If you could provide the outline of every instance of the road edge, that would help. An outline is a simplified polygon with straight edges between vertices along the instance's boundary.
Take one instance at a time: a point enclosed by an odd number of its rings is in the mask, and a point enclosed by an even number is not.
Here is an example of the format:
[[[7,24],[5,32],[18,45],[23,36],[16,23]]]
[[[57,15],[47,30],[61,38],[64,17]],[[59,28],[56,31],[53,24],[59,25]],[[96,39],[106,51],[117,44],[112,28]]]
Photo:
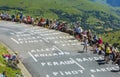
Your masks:
[[[20,59],[19,61],[18,68],[20,68],[21,72],[24,77],[32,77],[32,76],[29,71],[28,71]],[[7,52],[8,50],[10,54],[16,53],[13,51],[6,45],[2,42],[0,42],[6,49],[7,47]]]

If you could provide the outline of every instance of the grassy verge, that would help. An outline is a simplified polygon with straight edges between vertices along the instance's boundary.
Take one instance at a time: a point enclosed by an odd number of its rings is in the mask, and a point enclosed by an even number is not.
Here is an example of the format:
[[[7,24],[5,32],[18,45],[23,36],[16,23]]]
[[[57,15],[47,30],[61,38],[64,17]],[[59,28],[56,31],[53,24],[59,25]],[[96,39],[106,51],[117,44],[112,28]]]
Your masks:
[[[8,52],[6,48],[1,44],[0,45],[0,73],[3,73],[1,72],[6,71],[7,75],[7,77],[16,77],[15,73],[16,74],[17,73],[21,73],[21,70],[17,69],[12,69],[14,68],[9,67],[5,64],[8,64],[5,62],[3,56],[2,58],[2,54],[7,54]]]

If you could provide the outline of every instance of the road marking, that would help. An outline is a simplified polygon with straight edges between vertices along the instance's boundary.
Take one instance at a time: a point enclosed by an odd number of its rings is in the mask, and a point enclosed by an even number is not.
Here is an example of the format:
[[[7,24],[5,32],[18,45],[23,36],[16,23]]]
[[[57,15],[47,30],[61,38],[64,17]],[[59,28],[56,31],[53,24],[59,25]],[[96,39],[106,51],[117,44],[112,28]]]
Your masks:
[[[61,45],[64,46],[66,46],[66,44]]]
[[[12,40],[16,43],[19,44],[19,42],[13,38],[10,39]]]
[[[37,59],[29,52],[27,53],[33,58],[36,63],[37,61]]]
[[[39,37],[42,39],[46,42],[49,43],[49,41],[45,38]]]
[[[48,75],[46,75],[46,77],[51,77]]]
[[[10,33],[11,35],[15,35],[15,33]]]
[[[55,46],[52,46],[55,48],[63,54],[64,54],[62,50]]]
[[[49,41],[47,39],[43,38],[42,38],[45,42],[49,43]]]
[[[69,58],[71,60],[77,65],[84,70],[85,70],[85,68],[74,60],[75,59]]]
[[[92,73],[91,76],[91,77],[95,77]]]

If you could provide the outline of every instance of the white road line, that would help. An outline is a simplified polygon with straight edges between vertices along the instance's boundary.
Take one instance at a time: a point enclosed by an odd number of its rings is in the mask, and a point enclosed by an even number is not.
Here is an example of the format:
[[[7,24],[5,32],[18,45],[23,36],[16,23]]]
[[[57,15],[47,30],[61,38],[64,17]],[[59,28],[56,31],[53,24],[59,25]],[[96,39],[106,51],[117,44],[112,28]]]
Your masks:
[[[44,38],[43,38],[42,39],[48,43],[50,42],[46,39]]]
[[[23,77],[26,77],[24,73],[23,72]]]
[[[11,35],[15,35],[15,33],[10,33]]]
[[[92,73],[91,76],[91,77],[95,77]]]
[[[71,60],[77,65],[84,70],[85,70],[85,68],[74,60],[75,59],[69,58]]]
[[[42,39],[46,42],[49,43],[49,41],[45,38],[39,37]]]
[[[64,53],[62,50],[55,46],[52,46],[62,53]]]
[[[46,77],[51,77],[48,75],[46,75]]]
[[[10,39],[12,40],[16,43],[19,44],[19,42],[13,38]]]
[[[33,58],[36,63],[37,61],[37,59],[29,52],[27,53]]]

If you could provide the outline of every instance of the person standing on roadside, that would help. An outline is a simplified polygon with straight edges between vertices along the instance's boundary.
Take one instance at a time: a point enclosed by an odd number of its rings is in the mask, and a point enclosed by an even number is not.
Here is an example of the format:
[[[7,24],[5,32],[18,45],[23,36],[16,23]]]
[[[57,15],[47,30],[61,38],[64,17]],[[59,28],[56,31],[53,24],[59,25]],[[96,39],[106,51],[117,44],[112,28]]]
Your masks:
[[[15,15],[14,14],[10,17],[12,18],[12,22],[16,21],[15,20]]]
[[[20,23],[22,23],[23,17],[23,13],[21,11],[20,13]]]
[[[20,18],[19,14],[17,12],[16,17],[16,22],[19,22]]]
[[[84,35],[84,42],[83,40],[84,44],[83,51],[86,50],[87,53],[88,40],[86,35],[85,37]]]
[[[45,27],[48,28],[49,28],[49,19],[46,19],[46,23]]]

